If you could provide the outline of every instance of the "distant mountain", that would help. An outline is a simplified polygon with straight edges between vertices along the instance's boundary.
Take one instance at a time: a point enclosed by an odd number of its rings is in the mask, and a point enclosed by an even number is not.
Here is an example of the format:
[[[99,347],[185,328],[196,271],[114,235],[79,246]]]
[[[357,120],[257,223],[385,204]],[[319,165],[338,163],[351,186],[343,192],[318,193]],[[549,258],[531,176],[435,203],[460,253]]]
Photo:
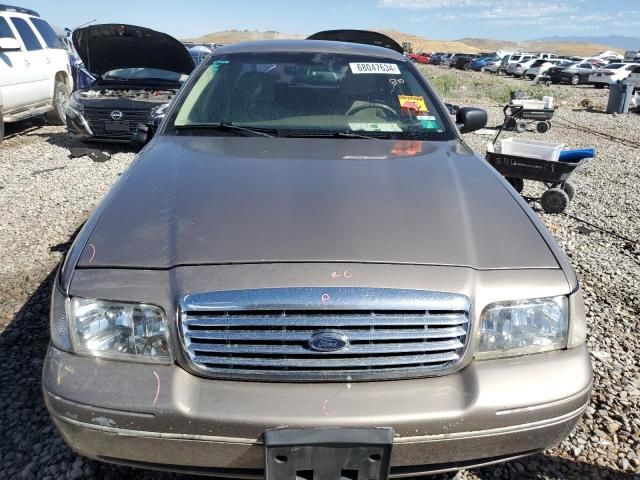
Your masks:
[[[619,49],[640,51],[640,38],[614,35],[610,35],[608,36],[559,36],[547,37],[535,40],[536,41],[550,42],[563,43],[567,42],[574,43],[592,43],[610,46]]]
[[[515,42],[490,39],[466,38],[458,40],[446,41],[426,38],[393,30],[377,30],[388,35],[399,43],[407,42],[412,44],[414,52],[430,52],[437,51],[446,52],[473,53],[499,51],[552,52],[563,55],[591,56],[606,50],[616,50],[621,54],[626,49],[605,42],[607,37],[592,37],[599,40],[597,43],[577,41],[573,41],[568,37],[556,40],[552,39],[548,41],[537,41]],[[206,43],[234,43],[248,41],[263,40],[305,38],[307,35],[282,33],[273,31],[233,30],[211,33],[189,40]]]

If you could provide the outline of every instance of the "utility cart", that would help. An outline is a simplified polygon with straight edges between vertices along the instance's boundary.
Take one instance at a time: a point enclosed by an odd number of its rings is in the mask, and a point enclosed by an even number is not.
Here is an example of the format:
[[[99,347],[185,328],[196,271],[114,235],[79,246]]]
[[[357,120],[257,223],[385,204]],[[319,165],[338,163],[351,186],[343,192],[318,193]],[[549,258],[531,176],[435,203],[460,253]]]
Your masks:
[[[536,123],[536,129],[538,133],[546,133],[551,127],[551,120],[555,112],[552,102],[528,99],[514,99],[504,107],[505,120],[504,127],[507,130],[516,131],[521,133],[527,130],[529,123]]]
[[[563,151],[564,145],[512,138],[501,141],[500,153],[496,151],[496,143],[502,131],[501,127],[493,142],[488,142],[486,159],[520,194],[524,189],[524,180],[530,180],[544,183],[547,189],[540,198],[540,203],[545,213],[562,213],[566,208],[575,195],[575,187],[567,181],[571,174],[579,167],[595,156],[595,150],[571,151]],[[563,153],[573,161],[560,161]]]

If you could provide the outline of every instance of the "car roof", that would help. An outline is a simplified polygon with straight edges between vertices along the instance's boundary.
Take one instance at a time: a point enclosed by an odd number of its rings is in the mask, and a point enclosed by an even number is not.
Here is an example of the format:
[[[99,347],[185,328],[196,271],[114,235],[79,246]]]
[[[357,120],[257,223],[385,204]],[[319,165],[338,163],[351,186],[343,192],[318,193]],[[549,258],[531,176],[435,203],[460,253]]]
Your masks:
[[[14,16],[37,17],[41,17],[36,11],[26,8],[16,6],[0,4],[0,14],[5,13]]]
[[[317,40],[268,40],[264,41],[259,41],[245,42],[224,46],[216,49],[216,54],[255,53],[277,53],[284,52],[289,53],[293,52],[300,53],[328,53],[341,54],[364,55],[374,57],[383,58],[406,62],[408,60],[403,55],[387,48],[369,45],[344,42]]]

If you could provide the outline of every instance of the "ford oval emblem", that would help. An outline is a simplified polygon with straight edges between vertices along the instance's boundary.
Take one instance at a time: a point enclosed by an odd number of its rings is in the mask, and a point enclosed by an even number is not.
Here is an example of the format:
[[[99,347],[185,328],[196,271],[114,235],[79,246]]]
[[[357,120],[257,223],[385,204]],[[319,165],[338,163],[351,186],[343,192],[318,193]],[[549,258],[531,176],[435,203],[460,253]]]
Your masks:
[[[308,342],[309,347],[313,350],[320,352],[324,352],[328,353],[342,351],[349,347],[349,339],[343,334],[339,332],[332,332],[319,332],[312,335]]]

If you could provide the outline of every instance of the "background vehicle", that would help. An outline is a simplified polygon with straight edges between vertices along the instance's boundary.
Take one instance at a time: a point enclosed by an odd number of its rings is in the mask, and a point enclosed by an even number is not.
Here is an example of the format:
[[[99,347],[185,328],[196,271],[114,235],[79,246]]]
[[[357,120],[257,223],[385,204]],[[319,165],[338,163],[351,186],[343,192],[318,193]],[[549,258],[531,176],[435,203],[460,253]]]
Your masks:
[[[454,60],[450,61],[450,67],[455,68],[461,70],[469,70],[471,61],[475,59],[477,55],[471,54],[456,54]]]
[[[429,63],[433,65],[440,65],[443,59],[447,54],[442,52],[438,52],[433,54],[430,58]]]
[[[628,50],[627,50],[624,55],[624,62],[636,62],[640,61],[640,51]]]
[[[537,58],[533,55],[529,54],[524,54],[520,55],[515,57],[517,58],[512,58],[507,65],[506,74],[511,76],[517,74],[515,73],[518,69],[518,66],[530,61],[531,60]]]
[[[483,67],[483,70],[486,71],[496,74],[498,73],[506,56],[495,60],[487,62]]]
[[[535,58],[536,57],[532,58],[526,59],[526,56],[524,59],[515,64],[515,65],[511,72],[514,77],[523,77],[527,69],[535,63],[539,59]]]
[[[543,74],[552,67],[560,64],[563,60],[553,59],[549,60],[541,59],[535,59],[524,72],[524,77],[530,80],[532,80],[538,76]]]
[[[44,114],[48,122],[55,124],[64,124],[66,106],[73,86],[69,56],[58,36],[47,22],[39,17],[37,12],[23,8],[0,5],[0,142],[4,133],[4,123],[13,122]]]
[[[469,65],[469,68],[475,71],[483,71],[487,64],[495,62],[501,59],[496,54],[487,56],[476,58],[471,61]]]
[[[445,55],[441,57],[441,62],[440,64],[444,66],[450,66],[451,59],[453,58],[455,54],[445,54]]]
[[[513,53],[508,55],[507,55],[502,58],[501,63],[497,70],[497,74],[506,74],[508,67],[511,62],[517,62],[522,58],[523,54],[519,53]]]
[[[132,142],[138,123],[147,122],[153,109],[169,102],[194,68],[193,60],[183,44],[166,34],[138,26],[117,24],[90,25],[73,32],[73,42],[76,50],[89,71],[97,78],[90,87],[72,93],[67,111],[67,126],[72,135],[86,141]]]
[[[430,59],[430,55],[428,53],[422,52],[420,53],[410,53],[406,55],[412,62],[417,63],[424,64],[428,64]]]
[[[636,68],[640,66],[640,63],[613,63],[605,66],[591,74],[588,79],[588,82],[598,88],[602,88],[607,87],[612,84],[627,79]]]
[[[539,59],[534,61],[524,73],[524,76],[528,79],[533,79],[538,76],[543,75],[551,68],[555,66],[569,66],[572,62],[562,60],[558,59]]]
[[[636,91],[640,91],[640,66],[636,66],[631,72],[629,76],[627,78],[627,83],[632,85],[635,87]]]
[[[599,68],[591,63],[576,63],[565,68],[559,67],[550,68],[547,73],[549,75],[551,83],[569,83],[573,85],[577,85],[587,83],[589,82],[589,76]]]

